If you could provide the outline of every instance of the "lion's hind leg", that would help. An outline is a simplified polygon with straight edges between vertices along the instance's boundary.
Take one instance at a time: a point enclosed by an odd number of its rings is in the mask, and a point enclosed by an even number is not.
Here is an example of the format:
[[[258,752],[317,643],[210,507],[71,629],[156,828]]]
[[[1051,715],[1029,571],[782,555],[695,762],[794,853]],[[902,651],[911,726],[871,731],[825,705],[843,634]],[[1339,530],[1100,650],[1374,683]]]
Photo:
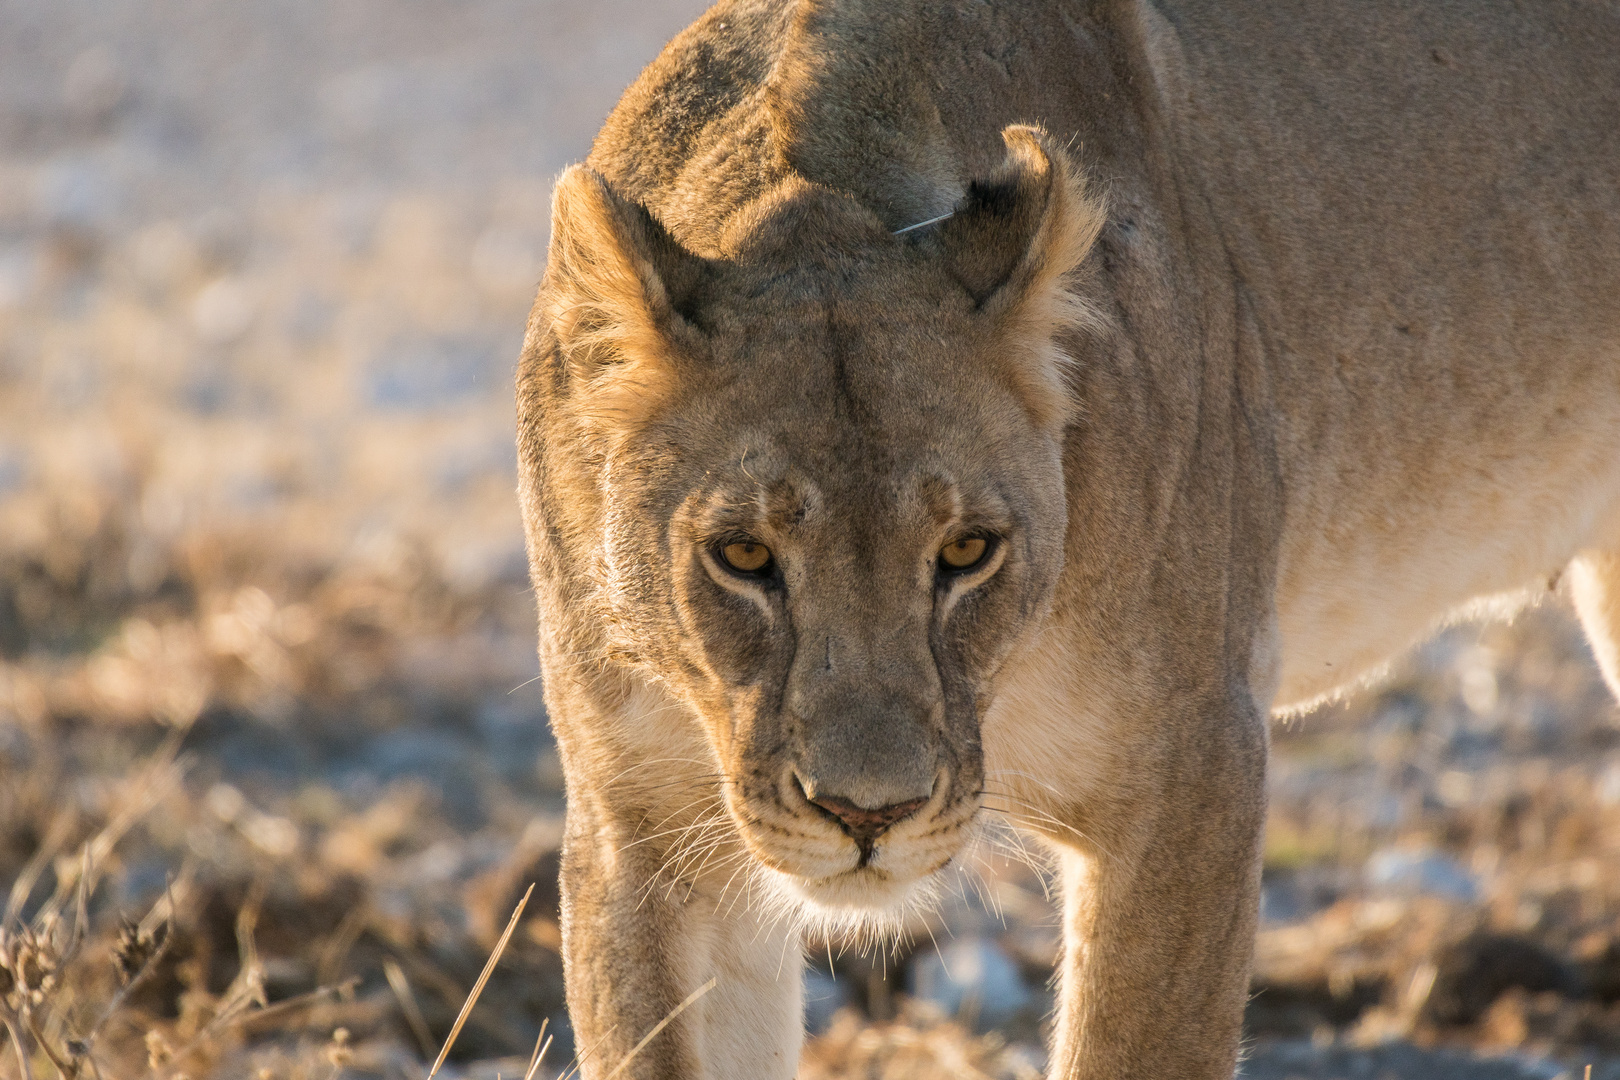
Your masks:
[[[1585,551],[1575,558],[1569,568],[1569,580],[1575,608],[1604,678],[1616,698],[1620,701],[1620,551]]]

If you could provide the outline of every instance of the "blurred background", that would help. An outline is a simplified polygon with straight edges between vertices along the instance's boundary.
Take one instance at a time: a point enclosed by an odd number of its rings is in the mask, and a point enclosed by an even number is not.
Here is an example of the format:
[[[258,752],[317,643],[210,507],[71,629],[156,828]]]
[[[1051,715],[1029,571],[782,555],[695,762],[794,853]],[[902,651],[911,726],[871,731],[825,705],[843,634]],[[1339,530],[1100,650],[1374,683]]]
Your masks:
[[[555,1040],[536,1075],[555,1076],[576,1054],[562,1002],[555,885],[562,784],[541,701],[514,479],[512,372],[546,246],[550,180],[587,145],[624,86],[703,3],[528,0],[7,0],[0,4],[0,891],[8,905],[0,952],[0,1076],[422,1078],[528,882],[538,887],[441,1076],[523,1076],[542,1023]],[[1249,1017],[1252,1077],[1491,1077],[1620,1076],[1620,749],[1616,715],[1563,601],[1555,593],[1515,622],[1450,629],[1351,701],[1278,727],[1258,969]],[[1059,932],[1040,859],[1009,835],[990,841],[939,917],[891,954],[865,956],[810,942],[808,1077],[1036,1077]]]

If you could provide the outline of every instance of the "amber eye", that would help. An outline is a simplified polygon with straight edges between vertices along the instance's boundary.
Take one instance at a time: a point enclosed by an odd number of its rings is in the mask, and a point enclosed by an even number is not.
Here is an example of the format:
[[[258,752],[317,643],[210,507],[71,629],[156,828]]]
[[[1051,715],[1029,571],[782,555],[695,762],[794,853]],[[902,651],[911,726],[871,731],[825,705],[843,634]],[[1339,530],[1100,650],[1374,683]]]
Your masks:
[[[951,570],[963,570],[971,568],[982,561],[988,549],[987,539],[980,537],[965,537],[944,546],[940,551],[939,558],[944,567]]]
[[[726,545],[721,551],[722,560],[732,569],[738,572],[748,574],[759,574],[769,566],[772,557],[769,549],[765,545],[750,541],[742,541]]]

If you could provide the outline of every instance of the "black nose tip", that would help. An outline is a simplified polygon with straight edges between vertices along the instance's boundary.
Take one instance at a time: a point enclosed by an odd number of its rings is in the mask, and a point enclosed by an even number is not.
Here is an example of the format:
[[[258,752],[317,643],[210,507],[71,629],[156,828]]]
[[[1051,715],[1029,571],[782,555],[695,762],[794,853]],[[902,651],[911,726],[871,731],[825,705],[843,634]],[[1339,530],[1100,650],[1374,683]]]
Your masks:
[[[831,795],[821,795],[807,800],[837,822],[856,843],[861,856],[858,866],[864,867],[870,859],[875,841],[892,826],[910,816],[927,803],[927,798],[919,798],[872,809],[864,808],[845,798]]]

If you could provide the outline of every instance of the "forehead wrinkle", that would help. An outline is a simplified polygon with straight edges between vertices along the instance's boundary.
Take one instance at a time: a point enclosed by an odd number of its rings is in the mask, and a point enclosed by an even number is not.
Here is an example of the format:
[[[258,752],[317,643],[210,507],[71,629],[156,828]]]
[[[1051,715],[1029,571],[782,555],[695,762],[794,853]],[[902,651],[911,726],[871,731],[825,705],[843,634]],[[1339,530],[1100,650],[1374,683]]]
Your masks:
[[[990,486],[981,492],[977,501],[978,505],[968,507],[964,515],[968,523],[998,528],[1007,528],[1014,524],[1014,516],[1011,503],[1001,485],[997,483]]]
[[[789,469],[788,456],[782,452],[770,436],[750,433],[734,444],[732,458],[734,472],[753,484],[765,487],[778,483],[783,479]]]
[[[1015,515],[1007,495],[999,484],[978,482],[971,478],[960,480],[941,464],[924,471],[920,469],[913,479],[913,500],[919,511],[937,530],[956,527],[981,528],[999,532],[1014,526]]]
[[[758,502],[762,517],[773,529],[787,533],[818,517],[822,506],[821,490],[812,480],[790,473],[769,489],[760,489]]]
[[[954,523],[960,519],[963,511],[963,502],[959,486],[953,476],[943,469],[936,469],[911,475],[909,496],[920,505],[921,512],[932,520],[936,527],[943,527]]]
[[[726,527],[739,527],[752,521],[755,515],[751,511],[753,503],[745,494],[740,498],[738,492],[718,486],[696,492],[688,499],[683,515],[689,523],[694,538]]]
[[[692,515],[706,532],[726,528],[762,528],[781,533],[790,533],[802,523],[819,515],[822,501],[819,487],[812,482],[790,474],[769,484],[759,482],[752,477],[728,484],[723,479],[697,497],[701,505]]]
[[[768,438],[754,436],[745,438],[734,445],[722,464],[709,470],[701,497],[703,501],[702,515],[706,526],[713,527],[763,517],[767,491],[779,484],[787,469],[786,458]]]

